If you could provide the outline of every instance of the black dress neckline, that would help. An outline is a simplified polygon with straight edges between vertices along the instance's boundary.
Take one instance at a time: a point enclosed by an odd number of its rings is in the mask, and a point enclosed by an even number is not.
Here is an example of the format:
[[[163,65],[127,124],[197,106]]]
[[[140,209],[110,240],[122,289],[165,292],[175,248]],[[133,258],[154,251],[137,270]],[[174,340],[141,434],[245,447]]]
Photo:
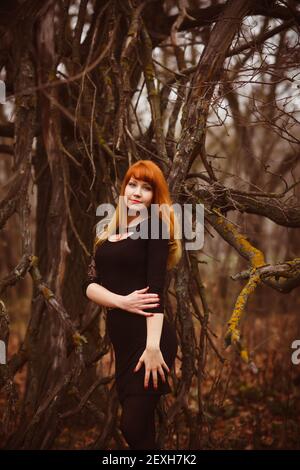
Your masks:
[[[130,227],[137,227],[143,222],[150,219],[150,216],[148,216],[148,217],[142,220],[136,224],[131,226],[126,226],[127,230],[127,232],[130,232]],[[112,241],[107,238],[107,241],[110,243],[118,243],[126,240],[131,239],[131,235],[128,235],[127,237],[120,240]],[[119,229],[119,228],[118,226],[117,233],[118,235]]]

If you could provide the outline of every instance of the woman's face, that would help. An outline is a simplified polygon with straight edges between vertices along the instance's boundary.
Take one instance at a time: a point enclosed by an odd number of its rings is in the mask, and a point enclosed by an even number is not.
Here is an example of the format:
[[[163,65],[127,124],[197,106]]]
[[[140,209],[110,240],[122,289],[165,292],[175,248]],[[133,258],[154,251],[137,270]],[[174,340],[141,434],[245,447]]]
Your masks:
[[[124,197],[126,204],[128,208],[133,208],[136,210],[142,209],[143,205],[148,208],[151,204],[153,196],[153,189],[150,183],[142,180],[138,180],[133,177],[131,177],[127,184],[125,188]]]

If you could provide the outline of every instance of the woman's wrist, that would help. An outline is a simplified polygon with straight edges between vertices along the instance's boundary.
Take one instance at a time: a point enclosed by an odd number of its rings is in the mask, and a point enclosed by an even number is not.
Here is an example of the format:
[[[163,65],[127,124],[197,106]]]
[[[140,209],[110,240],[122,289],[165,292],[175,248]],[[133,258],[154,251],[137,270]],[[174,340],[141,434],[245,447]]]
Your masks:
[[[156,351],[160,350],[160,347],[158,343],[150,342],[152,343],[147,342],[146,347],[147,350],[150,351]]]
[[[124,296],[123,295],[115,294],[114,295],[114,307],[117,308],[122,309],[123,307]]]

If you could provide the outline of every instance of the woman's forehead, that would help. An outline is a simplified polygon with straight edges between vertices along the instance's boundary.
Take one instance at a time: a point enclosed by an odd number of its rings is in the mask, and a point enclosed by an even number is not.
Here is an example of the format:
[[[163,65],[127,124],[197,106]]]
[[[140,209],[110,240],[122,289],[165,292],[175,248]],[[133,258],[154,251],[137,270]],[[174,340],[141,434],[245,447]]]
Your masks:
[[[142,179],[136,178],[133,176],[131,176],[130,181],[132,180],[143,183],[148,183],[148,181]]]

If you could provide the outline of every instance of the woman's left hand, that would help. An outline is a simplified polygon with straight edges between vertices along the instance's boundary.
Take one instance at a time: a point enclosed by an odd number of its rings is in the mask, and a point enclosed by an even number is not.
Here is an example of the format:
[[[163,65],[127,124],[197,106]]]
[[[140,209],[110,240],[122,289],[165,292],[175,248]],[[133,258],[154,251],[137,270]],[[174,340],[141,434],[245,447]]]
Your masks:
[[[166,381],[163,369],[164,367],[167,372],[170,372],[169,368],[163,358],[160,348],[146,348],[143,353],[138,362],[136,368],[135,366],[134,372],[136,372],[141,368],[143,363],[145,364],[145,372],[144,387],[147,388],[149,383],[150,373],[152,373],[153,383],[155,389],[157,389],[157,385],[158,381],[157,376],[157,370],[160,374],[163,382],[167,382]]]

